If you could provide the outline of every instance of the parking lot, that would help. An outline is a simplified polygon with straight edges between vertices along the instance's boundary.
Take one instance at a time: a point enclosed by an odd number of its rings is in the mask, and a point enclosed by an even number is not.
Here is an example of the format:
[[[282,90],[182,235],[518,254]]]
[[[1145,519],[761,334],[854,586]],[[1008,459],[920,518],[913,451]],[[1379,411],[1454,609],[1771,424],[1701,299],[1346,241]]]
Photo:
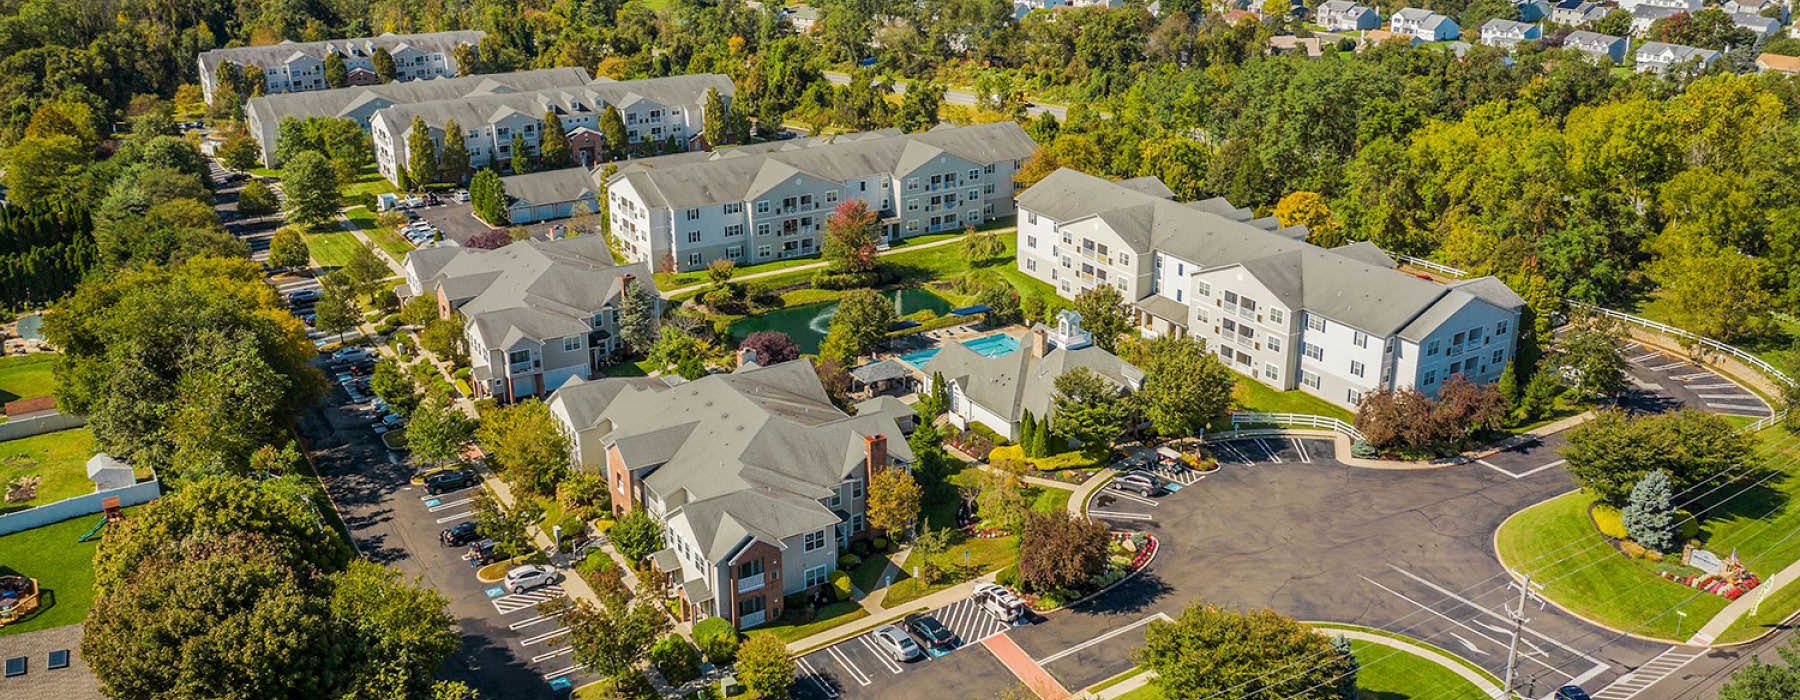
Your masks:
[[[1087,511],[1088,515],[1106,522],[1115,529],[1131,530],[1143,529],[1156,520],[1159,507],[1167,497],[1202,482],[1209,475],[1197,471],[1173,467],[1160,460],[1156,465],[1142,470],[1162,481],[1160,494],[1147,495],[1121,488],[1117,478],[1107,486],[1097,490],[1090,496]],[[1315,459],[1332,460],[1336,448],[1331,440],[1320,438],[1293,438],[1278,436],[1266,436],[1214,443],[1208,446],[1223,468],[1238,468],[1290,464],[1312,464]]]
[[[430,223],[444,234],[444,244],[465,245],[470,238],[490,230],[489,226],[474,216],[471,205],[446,199],[445,203],[413,209],[422,220]],[[566,221],[546,221],[523,226],[535,238],[546,238],[555,227],[566,226]]]
[[[816,700],[831,700],[836,698],[925,697],[992,697],[1018,681],[984,643],[1017,628],[985,612],[970,598],[924,613],[938,620],[955,635],[957,642],[952,650],[927,649],[925,657],[909,662],[897,662],[878,646],[872,631],[797,658],[799,674],[793,697]]]
[[[1759,418],[1771,415],[1772,411],[1769,405],[1754,393],[1726,377],[1676,354],[1634,342],[1626,342],[1623,353],[1631,367],[1630,376],[1640,388],[1667,395],[1683,406],[1715,413]]]

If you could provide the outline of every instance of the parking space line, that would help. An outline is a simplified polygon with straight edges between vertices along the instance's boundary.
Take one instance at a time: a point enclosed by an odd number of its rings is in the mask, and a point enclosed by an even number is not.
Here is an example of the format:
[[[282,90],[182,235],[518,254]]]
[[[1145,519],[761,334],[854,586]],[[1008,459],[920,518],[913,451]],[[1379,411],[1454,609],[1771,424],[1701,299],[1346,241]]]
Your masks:
[[[802,675],[818,686],[828,699],[833,699],[839,697],[839,693],[829,684],[806,657],[796,658],[796,665],[802,670]]]
[[[1281,463],[1284,461],[1279,455],[1277,449],[1273,449],[1261,438],[1257,438],[1255,441],[1273,463]],[[1280,443],[1280,438],[1276,440]]]
[[[438,512],[460,506],[466,505],[472,502],[472,498],[465,498],[459,500],[447,502],[442,502],[436,505],[428,506],[428,512]]]
[[[1769,409],[1765,406],[1737,404],[1724,404],[1708,402],[1705,405],[1711,408],[1719,409],[1723,412],[1730,412],[1734,411],[1743,412],[1749,412],[1755,415],[1766,415]]]
[[[556,620],[561,617],[558,615],[539,615],[509,624],[509,630],[516,631],[523,628]]]
[[[451,522],[468,518],[472,516],[472,511],[464,511],[463,513],[437,518],[436,521],[439,524],[445,524]]]
[[[1515,478],[1524,478],[1540,472],[1566,464],[1567,459],[1559,459],[1554,461],[1527,471],[1516,475]]]
[[[1296,439],[1292,441],[1303,463],[1312,463],[1312,461],[1304,446],[1304,440]]]
[[[1108,494],[1114,497],[1149,505],[1153,507],[1157,506],[1158,502],[1154,500],[1133,494],[1114,488],[1112,493]]]
[[[858,667],[849,660],[848,656],[835,646],[827,647],[827,653],[842,666],[851,677],[861,686],[868,686],[873,681]]]
[[[864,635],[857,638],[862,644],[866,648],[876,657],[879,662],[894,674],[900,674],[904,669],[899,663],[888,657],[888,655],[871,640],[869,635]]]
[[[1688,363],[1684,361],[1679,361],[1655,367],[1648,367],[1649,370],[1659,372],[1665,371],[1676,368],[1688,366]]]
[[[1659,357],[1661,353],[1655,352],[1650,352],[1639,356],[1631,358],[1629,362],[1636,363],[1641,363],[1652,358]]]
[[[429,494],[418,496],[423,501],[428,501],[454,495],[463,493],[478,487],[465,487],[465,488],[438,494]]]
[[[521,645],[528,646],[544,642],[558,637],[564,635],[570,631],[570,627],[565,626],[558,629],[520,640]]]
[[[1719,389],[1736,388],[1736,384],[1728,382],[1700,385],[1690,385],[1686,388],[1693,390],[1706,390]]]
[[[1517,479],[1518,475],[1510,471],[1485,460],[1486,459],[1476,459],[1475,462],[1508,476]]]
[[[1693,381],[1699,379],[1713,377],[1712,372],[1704,371],[1700,372],[1680,375],[1672,375],[1671,378],[1682,382]]]
[[[1726,394],[1696,394],[1700,399],[1746,399],[1750,397],[1745,394],[1739,393],[1730,393]]]
[[[1230,443],[1219,443],[1219,446],[1236,457],[1239,462],[1250,464],[1255,464],[1254,460],[1247,457],[1246,454],[1240,451]]]
[[[1138,514],[1089,509],[1088,515],[1109,519],[1125,520],[1150,521],[1154,519],[1153,516],[1145,514]]]
[[[1168,622],[1173,620],[1165,613],[1157,612],[1132,623],[1116,628],[1105,633],[1045,657],[1034,660],[1038,665],[1043,666],[1105,642],[1113,638],[1129,632],[1159,619]]]
[[[572,646],[567,646],[557,650],[538,655],[531,658],[531,663],[540,663],[547,660],[561,656],[571,654],[573,650]]]
[[[543,675],[546,680],[554,680],[569,675],[586,667],[586,664],[577,664],[549,673]]]

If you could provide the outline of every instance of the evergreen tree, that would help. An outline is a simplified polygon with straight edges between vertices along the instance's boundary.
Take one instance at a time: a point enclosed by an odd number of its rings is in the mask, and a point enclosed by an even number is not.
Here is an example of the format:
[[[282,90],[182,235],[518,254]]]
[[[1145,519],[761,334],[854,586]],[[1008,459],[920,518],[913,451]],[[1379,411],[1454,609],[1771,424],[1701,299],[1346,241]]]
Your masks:
[[[347,68],[344,62],[342,55],[334,51],[327,56],[324,62],[325,81],[330,88],[341,88],[348,85],[348,79]]]
[[[410,126],[407,139],[408,155],[408,170],[414,181],[415,186],[421,187],[434,181],[438,170],[436,147],[431,137],[431,131],[421,116],[415,116]]]
[[[445,121],[443,143],[438,159],[439,176],[446,182],[461,183],[468,176],[470,167],[470,156],[467,148],[465,136],[458,122],[453,118]]]
[[[397,77],[397,68],[392,56],[385,48],[377,47],[372,54],[371,61],[376,75],[382,83],[392,82]]]
[[[608,105],[603,112],[600,118],[600,130],[605,139],[608,152],[611,157],[616,158],[624,155],[628,147],[628,135],[621,115],[615,107]]]
[[[509,166],[514,174],[524,174],[532,171],[531,157],[526,143],[522,134],[516,133],[512,136],[509,146],[510,159]]]
[[[1623,513],[1623,523],[1629,536],[1638,543],[1656,551],[1667,552],[1675,549],[1679,532],[1677,516],[1673,501],[1673,491],[1668,472],[1657,470],[1647,474],[1632,489],[1627,506]]]
[[[540,137],[539,155],[543,169],[558,169],[570,165],[572,153],[568,138],[562,127],[560,120],[553,111],[547,111],[543,118],[542,131]]]
[[[1031,411],[1028,409],[1023,412],[1020,423],[1020,434],[1018,443],[1026,457],[1033,457],[1037,456],[1034,451],[1036,424],[1035,418]]]
[[[727,124],[729,117],[722,98],[716,88],[709,88],[706,93],[703,108],[703,136],[708,148],[716,148],[727,139]]]

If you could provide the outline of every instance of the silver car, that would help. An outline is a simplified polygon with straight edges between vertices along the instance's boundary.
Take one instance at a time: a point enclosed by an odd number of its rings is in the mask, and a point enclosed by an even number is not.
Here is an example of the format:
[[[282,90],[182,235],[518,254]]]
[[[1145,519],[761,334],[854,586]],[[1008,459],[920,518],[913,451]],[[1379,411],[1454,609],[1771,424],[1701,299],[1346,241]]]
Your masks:
[[[880,648],[894,660],[900,662],[908,662],[922,657],[924,653],[911,637],[898,627],[890,624],[881,626],[873,631],[872,636],[875,643]]]

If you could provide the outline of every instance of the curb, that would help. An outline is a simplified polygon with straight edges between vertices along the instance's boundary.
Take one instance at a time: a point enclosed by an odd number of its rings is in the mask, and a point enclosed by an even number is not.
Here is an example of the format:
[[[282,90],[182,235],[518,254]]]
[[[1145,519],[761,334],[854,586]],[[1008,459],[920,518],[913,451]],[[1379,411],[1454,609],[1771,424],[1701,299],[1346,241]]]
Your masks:
[[[1475,663],[1455,653],[1409,636],[1377,628],[1345,623],[1317,621],[1302,621],[1317,631],[1326,633],[1333,632],[1347,639],[1355,639],[1409,654],[1432,663],[1469,682],[1490,697],[1502,695],[1501,681]],[[1441,662],[1432,656],[1442,656],[1458,663],[1454,666]],[[1472,674],[1482,679],[1479,683],[1467,675]]]
[[[1163,548],[1163,544],[1153,535],[1145,533],[1156,544],[1150,556],[1140,567],[1127,573],[1127,575],[1107,586],[1079,599],[1065,603],[1060,608],[1039,614],[1047,616],[1072,609],[1076,606],[1086,603],[1107,593],[1139,576],[1143,572],[1149,569]]]

